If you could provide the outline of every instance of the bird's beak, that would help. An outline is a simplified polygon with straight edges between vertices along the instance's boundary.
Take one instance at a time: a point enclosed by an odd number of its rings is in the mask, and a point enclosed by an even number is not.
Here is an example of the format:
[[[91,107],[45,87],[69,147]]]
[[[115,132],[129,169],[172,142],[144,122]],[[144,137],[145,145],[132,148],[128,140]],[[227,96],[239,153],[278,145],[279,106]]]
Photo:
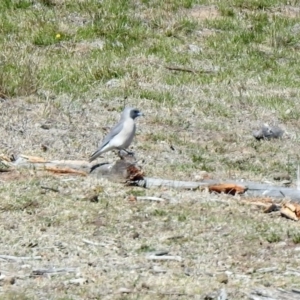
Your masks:
[[[141,112],[139,112],[138,115],[139,117],[144,116],[146,116]]]

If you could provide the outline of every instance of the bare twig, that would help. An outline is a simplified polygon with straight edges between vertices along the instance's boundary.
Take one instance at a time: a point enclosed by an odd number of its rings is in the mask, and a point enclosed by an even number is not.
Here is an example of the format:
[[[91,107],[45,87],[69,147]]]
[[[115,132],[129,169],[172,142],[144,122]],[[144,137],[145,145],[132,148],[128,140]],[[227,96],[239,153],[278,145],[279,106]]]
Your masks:
[[[17,261],[28,260],[41,260],[42,258],[41,256],[25,257],[19,257],[7,255],[0,255],[0,259],[5,260]]]
[[[166,255],[160,256],[154,255],[150,255],[146,257],[149,260],[172,260],[181,262],[182,260],[183,259],[179,256],[174,256]]]
[[[165,202],[166,200],[162,198],[157,197],[143,196],[138,196],[136,199],[140,201],[147,200],[157,202]]]
[[[175,235],[177,236],[172,236],[165,239],[167,240],[174,240],[184,238],[184,235]]]
[[[103,243],[99,243],[90,241],[86,239],[82,239],[83,242],[90,245],[99,246],[103,246]]]
[[[194,74],[200,73],[205,74],[214,73],[217,71],[213,70],[206,70],[204,69],[198,70],[191,68],[176,66],[168,65],[164,65],[165,68],[172,71],[177,71],[186,72]]]
[[[116,245],[115,242],[105,243],[94,242],[86,239],[82,239],[83,242],[90,245],[105,247],[114,246]]]
[[[191,73],[195,74],[198,72],[195,70],[190,68],[186,68],[177,66],[165,66],[166,69],[176,71],[188,72]]]
[[[45,186],[41,186],[41,189],[48,190],[55,192],[59,192],[59,190],[58,189]]]
[[[32,271],[31,276],[40,276],[45,274],[49,274],[54,275],[65,273],[75,273],[77,270],[77,268],[69,267],[65,268],[58,268],[40,269],[36,269]]]

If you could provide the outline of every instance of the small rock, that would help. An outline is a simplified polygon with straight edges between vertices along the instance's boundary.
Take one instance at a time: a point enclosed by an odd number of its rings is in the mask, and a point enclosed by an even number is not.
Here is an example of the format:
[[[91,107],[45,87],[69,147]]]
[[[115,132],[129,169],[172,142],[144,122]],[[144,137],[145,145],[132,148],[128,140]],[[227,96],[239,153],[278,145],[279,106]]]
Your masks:
[[[206,171],[199,171],[201,172],[197,172],[199,173],[195,175],[194,178],[195,181],[203,181],[205,179],[209,179],[209,173]]]
[[[9,285],[7,284],[11,285],[15,284],[16,280],[15,277],[11,276],[7,276],[2,274],[0,276],[0,284],[2,285],[4,284]]]
[[[135,239],[139,238],[139,234],[140,233],[136,232],[134,234],[133,232],[132,238]]]
[[[32,266],[29,264],[23,264],[21,267],[21,269],[32,269]]]
[[[122,293],[127,294],[132,292],[132,290],[131,289],[125,288],[120,288],[118,291],[118,292],[124,294]]]
[[[12,285],[15,284],[16,280],[15,277],[8,277],[3,281],[5,282]]]
[[[95,40],[89,43],[90,48],[98,49],[103,50],[104,46],[105,46],[105,42],[101,40],[97,39],[98,40]]]
[[[150,287],[147,283],[142,282],[144,283],[141,284],[141,288],[146,289],[148,289],[149,291]]]
[[[50,125],[48,124],[42,124],[41,127],[42,129],[49,130],[50,129]]]
[[[227,293],[225,289],[221,289],[220,294],[218,296],[217,300],[226,300],[227,298]]]
[[[189,268],[185,268],[184,270],[184,274],[188,276],[191,276],[193,273],[193,269]]]
[[[137,201],[137,197],[131,194],[131,195],[128,196],[128,201],[135,202]]]
[[[213,293],[206,294],[203,299],[206,300],[216,300],[218,296],[217,292],[211,292]]]
[[[86,201],[94,203],[98,203],[99,201],[98,199],[99,193],[92,192],[88,194],[83,198],[83,201]]]
[[[118,79],[112,79],[106,82],[106,86],[113,88],[115,87],[119,87],[121,84],[120,80]]]
[[[72,279],[68,281],[69,284],[80,285],[86,284],[88,281],[87,279],[83,278],[74,278],[76,279]]]
[[[298,23],[296,24],[291,28],[291,32],[294,34],[296,34],[300,33],[300,24]]]
[[[221,283],[227,284],[228,282],[228,275],[225,273],[220,273],[222,274],[217,274],[216,277],[217,281]]]
[[[41,144],[41,149],[44,153],[45,152],[48,150],[48,146],[44,144]]]
[[[262,284],[266,287],[270,287],[271,285],[271,283],[267,281],[263,281]]]
[[[284,132],[282,129],[277,126],[272,126],[272,127],[267,124],[265,124],[258,130],[253,132],[253,136],[258,140],[265,139],[280,138],[283,136]]]
[[[281,242],[280,242],[274,245],[275,248],[282,248],[287,246],[287,243],[283,241]]]
[[[157,265],[153,266],[153,273],[165,273],[168,271],[164,269],[159,266],[155,266]]]
[[[189,52],[191,53],[198,54],[202,52],[202,49],[198,46],[193,44],[189,44],[191,45],[188,45]]]
[[[286,180],[290,181],[291,178],[289,174],[285,173],[277,173],[273,175],[273,179],[277,181]]]
[[[248,268],[250,269],[246,270],[245,274],[250,275],[254,273],[255,273],[255,269],[253,268]]]

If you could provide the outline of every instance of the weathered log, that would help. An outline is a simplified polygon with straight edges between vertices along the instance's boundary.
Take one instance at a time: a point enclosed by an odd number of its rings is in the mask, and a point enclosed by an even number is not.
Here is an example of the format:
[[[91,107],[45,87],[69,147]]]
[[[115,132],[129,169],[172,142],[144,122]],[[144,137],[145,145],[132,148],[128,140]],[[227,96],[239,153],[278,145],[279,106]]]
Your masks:
[[[207,188],[211,185],[220,184],[232,184],[241,185],[247,187],[247,191],[245,193],[246,196],[254,196],[252,197],[262,196],[276,198],[281,198],[281,199],[286,197],[290,199],[295,201],[300,202],[300,191],[294,188],[285,187],[266,184],[262,184],[254,182],[248,181],[239,181],[223,180],[225,181],[217,180],[204,180],[200,182],[184,181],[180,181],[168,180],[156,178],[149,178],[145,177],[144,179],[140,181],[133,182],[131,183],[145,188],[164,187],[195,190]]]
[[[262,196],[281,199],[283,198],[287,198],[300,203],[300,190],[293,188],[247,181],[217,180],[204,180],[200,182],[186,181],[169,180],[157,178],[151,178],[143,177],[143,172],[136,166],[136,162],[134,156],[123,154],[120,159],[113,163],[92,164],[85,161],[71,161],[67,160],[63,161],[47,161],[40,158],[21,155],[14,163],[10,163],[12,168],[21,168],[25,167],[29,168],[33,168],[37,170],[47,170],[56,173],[65,173],[94,176],[100,178],[106,178],[113,181],[122,182],[126,182],[130,185],[134,185],[146,188],[168,187],[170,188],[196,190],[208,188],[213,185],[220,184],[228,185],[233,184],[237,185],[242,188],[246,188],[245,196],[260,197]]]
[[[11,164],[12,167],[19,168],[29,168],[42,171],[49,171],[58,174],[89,175],[103,178],[107,178],[114,181],[123,181],[128,179],[133,180],[141,178],[142,175],[141,170],[135,167],[135,160],[134,156],[122,153],[119,160],[112,164],[110,163],[90,163],[86,161],[77,161],[65,160],[57,161],[59,160],[47,161],[42,158],[22,155],[19,156],[16,161]]]

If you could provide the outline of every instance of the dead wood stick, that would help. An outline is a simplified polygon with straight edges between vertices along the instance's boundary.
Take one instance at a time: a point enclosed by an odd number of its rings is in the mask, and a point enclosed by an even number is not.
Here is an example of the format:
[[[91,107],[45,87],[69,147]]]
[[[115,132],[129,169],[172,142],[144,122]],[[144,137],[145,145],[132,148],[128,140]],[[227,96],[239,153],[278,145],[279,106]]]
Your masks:
[[[162,198],[157,197],[153,197],[149,196],[150,197],[146,196],[140,196],[136,197],[138,201],[142,201],[147,200],[157,202],[165,202],[166,200]]]
[[[59,192],[59,190],[58,189],[45,186],[41,186],[41,189],[48,190],[55,192]]]
[[[195,294],[189,294],[182,292],[171,291],[167,291],[163,292],[163,291],[160,292],[148,290],[138,290],[138,291],[126,288],[120,288],[118,291],[114,292],[106,292],[108,293],[102,292],[98,293],[98,295],[103,296],[105,296],[117,294],[127,294],[146,295],[153,295],[157,296],[161,298],[161,296],[185,296],[191,298],[195,298]]]
[[[82,239],[83,242],[90,245],[98,246],[107,247],[111,246],[115,246],[114,242],[110,243],[111,244],[107,243],[103,243],[95,242],[85,239]]]
[[[212,70],[207,70],[201,69],[203,70],[198,70],[191,68],[182,67],[178,66],[171,66],[165,65],[164,67],[169,70],[176,71],[186,72],[195,74],[199,73],[206,74],[213,73],[216,71]]]
[[[83,242],[90,245],[99,246],[103,246],[99,243],[90,241],[86,239],[82,239]]]
[[[45,170],[52,172],[56,174],[74,174],[83,176],[87,176],[87,173],[83,171],[76,170],[71,168],[63,168],[51,166],[45,166]]]
[[[15,261],[30,260],[41,260],[42,258],[41,256],[25,257],[19,257],[7,255],[0,255],[0,259],[7,260]]]
[[[150,255],[146,257],[149,260],[172,260],[181,262],[182,260],[183,259],[179,256],[174,256],[166,255],[160,256],[154,255]]]
[[[169,66],[165,65],[165,68],[169,70],[178,71],[187,72],[195,74],[197,73],[197,71],[191,68],[187,68],[178,66]]]
[[[248,299],[253,300],[262,300],[266,299],[273,300],[298,300],[299,298],[299,293],[291,291],[283,290],[284,289],[265,288],[259,288],[252,290],[250,294],[248,295]]]
[[[87,244],[97,246],[101,246],[105,247],[109,245],[108,244],[95,242],[87,240],[88,239],[82,239],[83,242]]]
[[[68,267],[66,268],[58,268],[40,269],[36,269],[32,271],[31,276],[40,276],[45,274],[49,274],[54,275],[65,273],[75,273],[77,270],[77,268],[72,267]]]

